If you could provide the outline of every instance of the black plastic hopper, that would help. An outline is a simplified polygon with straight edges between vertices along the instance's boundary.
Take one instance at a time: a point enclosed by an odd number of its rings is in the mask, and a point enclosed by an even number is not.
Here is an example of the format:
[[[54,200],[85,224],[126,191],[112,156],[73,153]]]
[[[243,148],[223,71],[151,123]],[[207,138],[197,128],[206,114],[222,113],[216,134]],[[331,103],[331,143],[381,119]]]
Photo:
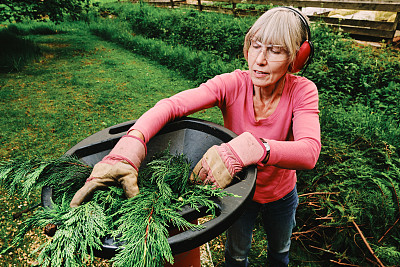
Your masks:
[[[165,150],[169,146],[172,154],[185,154],[192,163],[192,169],[211,145],[212,146],[227,142],[237,135],[233,132],[219,125],[209,122],[197,119],[189,118],[183,118],[168,124],[153,138],[147,143],[147,156],[142,166],[156,153]],[[205,228],[201,230],[197,231],[188,230],[184,232],[171,236],[168,240],[174,255],[193,249],[205,243],[218,236],[228,228],[242,212],[245,203],[251,199],[254,193],[256,178],[256,166],[246,168],[240,180],[226,188],[224,190],[242,197],[226,197],[215,200],[219,207],[219,212],[215,218],[203,224]],[[104,156],[108,154],[113,147],[117,142],[136,121],[129,121],[105,129],[96,133],[81,141],[65,153],[68,155],[74,155],[84,163],[92,166],[101,160]],[[110,258],[114,256],[118,247],[118,243],[112,238],[104,237],[102,250],[97,252],[96,256],[103,258]],[[181,212],[182,216],[189,221],[205,216],[205,209],[200,209],[200,212],[188,207]],[[50,199],[51,195],[48,192],[46,198]]]

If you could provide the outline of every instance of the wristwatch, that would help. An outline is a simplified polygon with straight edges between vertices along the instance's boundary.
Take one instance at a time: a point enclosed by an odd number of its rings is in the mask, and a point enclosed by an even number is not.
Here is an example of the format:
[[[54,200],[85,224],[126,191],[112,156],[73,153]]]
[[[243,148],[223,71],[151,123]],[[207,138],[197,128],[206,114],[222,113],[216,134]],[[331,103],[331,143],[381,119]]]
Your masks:
[[[261,140],[264,145],[266,149],[266,155],[264,159],[263,159],[261,163],[266,164],[268,162],[270,154],[270,146],[267,141],[262,138],[261,139]]]

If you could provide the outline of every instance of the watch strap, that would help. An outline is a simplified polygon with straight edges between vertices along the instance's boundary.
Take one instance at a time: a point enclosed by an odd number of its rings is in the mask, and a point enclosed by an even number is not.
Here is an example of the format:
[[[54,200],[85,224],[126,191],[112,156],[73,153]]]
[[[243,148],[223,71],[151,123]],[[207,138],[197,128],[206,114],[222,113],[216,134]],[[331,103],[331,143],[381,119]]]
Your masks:
[[[266,154],[265,158],[261,161],[262,164],[266,164],[268,162],[270,154],[270,146],[266,140],[262,138],[260,138],[262,142],[266,149]]]

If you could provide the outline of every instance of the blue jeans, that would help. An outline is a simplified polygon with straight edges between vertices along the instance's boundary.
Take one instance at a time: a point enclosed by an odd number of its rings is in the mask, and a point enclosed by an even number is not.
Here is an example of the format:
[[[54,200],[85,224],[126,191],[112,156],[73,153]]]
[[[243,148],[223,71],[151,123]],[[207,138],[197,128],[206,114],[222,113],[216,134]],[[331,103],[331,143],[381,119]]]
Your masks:
[[[245,211],[241,216],[227,231],[227,238],[225,250],[225,266],[230,267],[249,266],[248,256],[251,246],[252,236],[252,232],[259,212],[261,211],[262,219],[268,242],[267,255],[267,265],[273,267],[288,266],[289,260],[289,253],[292,231],[296,224],[295,217],[296,209],[298,205],[298,198],[296,186],[291,192],[279,200],[270,203],[262,204],[253,201],[246,206]]]

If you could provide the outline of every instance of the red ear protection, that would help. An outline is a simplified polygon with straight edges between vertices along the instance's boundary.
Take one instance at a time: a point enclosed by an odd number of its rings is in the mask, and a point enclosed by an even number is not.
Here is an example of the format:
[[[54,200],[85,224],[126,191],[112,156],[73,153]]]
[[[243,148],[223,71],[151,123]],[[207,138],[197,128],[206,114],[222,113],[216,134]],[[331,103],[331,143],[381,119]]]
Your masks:
[[[297,10],[291,7],[283,7],[297,14],[304,28],[307,32],[307,36],[308,40],[304,41],[297,52],[294,61],[289,68],[288,71],[294,73],[298,72],[304,68],[303,72],[304,72],[308,65],[310,63],[314,53],[314,49],[313,45],[311,41],[311,34],[309,26],[307,21],[305,17]]]
[[[307,41],[305,41],[300,47],[293,62],[289,68],[289,72],[295,73],[300,71],[306,64],[312,54],[312,50],[313,50],[311,42]]]

